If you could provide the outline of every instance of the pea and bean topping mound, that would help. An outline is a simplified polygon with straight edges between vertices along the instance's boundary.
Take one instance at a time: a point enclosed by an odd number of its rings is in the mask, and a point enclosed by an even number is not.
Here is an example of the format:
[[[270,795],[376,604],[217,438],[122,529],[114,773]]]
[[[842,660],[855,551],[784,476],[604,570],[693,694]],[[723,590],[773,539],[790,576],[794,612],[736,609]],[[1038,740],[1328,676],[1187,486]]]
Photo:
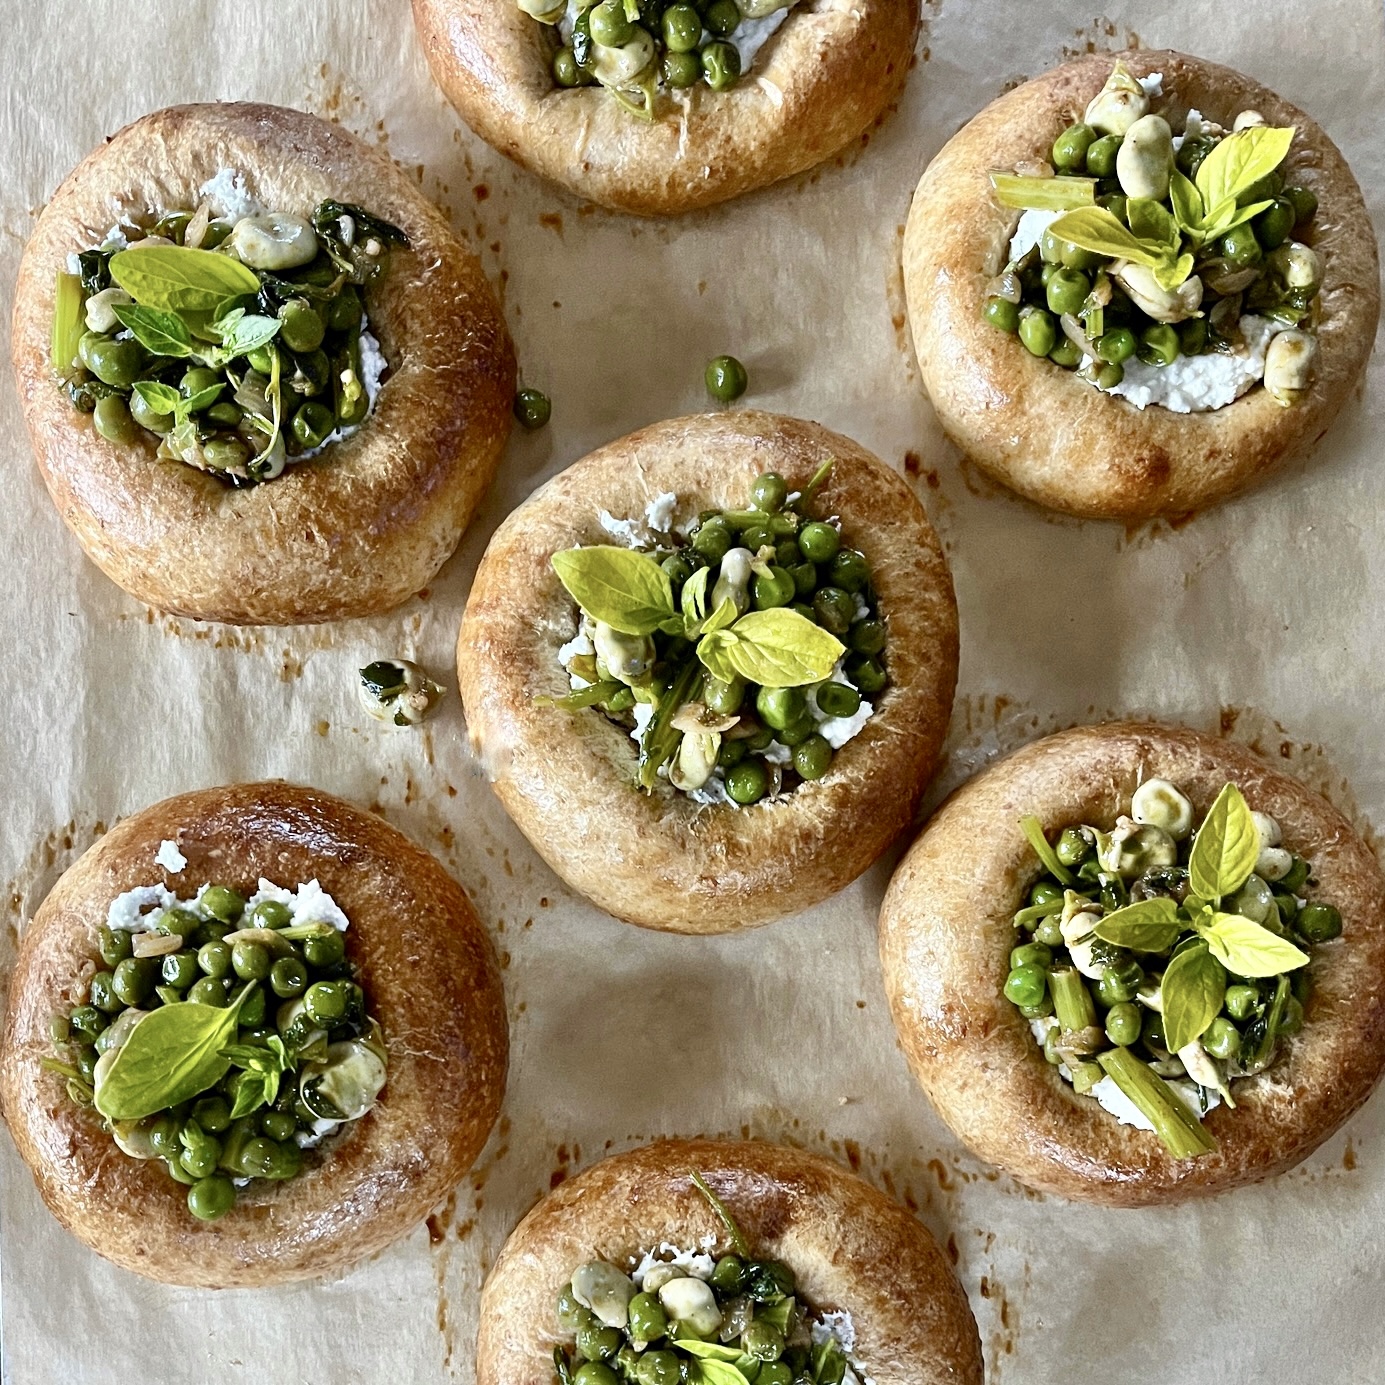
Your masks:
[[[1271,127],[1253,109],[1240,112],[1230,132],[1191,111],[1180,136],[1150,106],[1161,85],[1157,78],[1136,79],[1118,62],[1102,91],[1053,144],[1050,160],[991,173],[994,195],[1004,206],[1025,209],[1005,272],[992,282],[983,309],[985,319],[1004,332],[1016,333],[1027,350],[1141,406],[1154,401],[1183,412],[1226,404],[1262,378],[1278,403],[1292,406],[1309,386],[1314,364],[1322,269],[1318,254],[1296,237],[1308,234],[1318,203],[1310,189],[1287,185],[1280,170],[1297,131]],[[1161,382],[1156,375],[1178,362],[1182,368]]]
[[[559,1385],[840,1385],[859,1385],[863,1375],[847,1356],[854,1344],[854,1327],[845,1312],[817,1313],[797,1296],[794,1270],[780,1261],[756,1258],[734,1219],[698,1173],[692,1179],[728,1233],[733,1251],[716,1259],[704,1251],[685,1252],[669,1244],[643,1256],[629,1274],[600,1259],[579,1267],[559,1296],[556,1312],[561,1332],[576,1339],[573,1347],[556,1347],[553,1360]],[[715,1233],[703,1245],[715,1245]]]
[[[255,1179],[284,1180],[300,1172],[304,1149],[371,1110],[386,1080],[386,1050],[380,1025],[367,1014],[365,998],[345,954],[346,916],[314,880],[291,892],[262,879],[250,900],[224,884],[205,884],[192,899],[181,899],[162,886],[141,887],[116,898],[98,935],[99,965],[80,1004],[51,1020],[56,1055],[45,1064],[66,1078],[68,1096],[101,1114],[117,1146],[131,1158],[163,1160],[171,1177],[187,1187],[187,1207],[196,1218],[214,1220],[233,1208],[239,1187]],[[166,862],[168,869],[182,870],[176,848]]]
[[[780,24],[798,0],[624,0],[516,0],[521,10],[544,24],[555,27],[562,42],[552,58],[553,78],[560,88],[600,84],[621,104],[639,119],[654,120],[659,87],[680,91],[704,83],[714,91],[730,90],[749,68],[761,44]]]
[[[284,212],[257,212],[234,219],[213,219],[208,199],[194,211],[173,210],[147,222],[115,227],[102,246],[69,256],[69,271],[57,275],[51,358],[77,410],[93,414],[96,431],[115,444],[157,438],[159,460],[182,462],[243,487],[277,477],[289,462],[305,460],[364,424],[387,365],[369,328],[362,291],[386,269],[391,245],[409,246],[404,232],[354,206],[326,200],[308,218]]]
[[[555,553],[552,567],[582,612],[578,635],[558,652],[575,690],[552,704],[569,709],[595,707],[630,731],[639,746],[638,785],[651,791],[662,778],[700,802],[751,805],[827,775],[836,751],[862,728],[874,709],[863,697],[879,693],[889,680],[883,660],[886,638],[865,556],[845,546],[835,522],[808,518],[814,495],[832,469],[828,461],[802,494],[789,494],[784,478],[769,472],[755,480],[748,509],[703,511],[686,538],[671,527],[676,496],[661,496],[647,508],[648,525],[603,514],[603,525],[639,547],[600,545]]]
[[[1343,918],[1332,904],[1306,900],[1300,892],[1312,883],[1310,862],[1285,848],[1275,819],[1250,809],[1237,785],[1226,784],[1194,835],[1192,804],[1174,784],[1151,778],[1134,793],[1131,816],[1121,816],[1110,832],[1088,825],[1068,827],[1051,843],[1037,817],[1020,822],[1045,870],[1014,922],[1021,939],[1013,951],[1004,993],[1030,1023],[1046,1057],[1077,1092],[1092,1096],[1123,1123],[1154,1131],[1176,1158],[1195,1158],[1217,1148],[1199,1118],[1222,1100],[1234,1108],[1233,1082],[1264,1072],[1276,1061],[1281,1041],[1301,1030],[1309,987],[1310,950],[1340,937]]]

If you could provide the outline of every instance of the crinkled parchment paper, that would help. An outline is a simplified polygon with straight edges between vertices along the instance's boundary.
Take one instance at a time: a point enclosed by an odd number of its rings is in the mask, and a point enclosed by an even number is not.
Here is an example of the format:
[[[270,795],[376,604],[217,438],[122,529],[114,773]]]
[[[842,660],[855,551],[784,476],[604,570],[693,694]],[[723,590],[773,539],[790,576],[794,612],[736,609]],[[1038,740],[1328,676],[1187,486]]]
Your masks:
[[[118,816],[185,788],[280,775],[370,804],[445,860],[471,893],[504,958],[515,1056],[505,1118],[475,1171],[425,1229],[339,1281],[276,1291],[205,1294],[154,1286],[112,1268],[69,1238],[45,1211],[9,1140],[0,1138],[5,1379],[16,1385],[79,1381],[470,1382],[478,1287],[514,1222],[554,1181],[605,1152],[663,1133],[750,1133],[832,1152],[905,1201],[956,1254],[996,1382],[1368,1381],[1385,1377],[1380,1291],[1385,1263],[1385,1101],[1375,1101],[1300,1169],[1268,1186],[1181,1209],[1102,1213],[1031,1195],[970,1159],[935,1118],[904,1067],[883,1001],[873,925],[892,861],[813,913],[739,937],[698,941],[640,933],[601,915],[559,884],[504,816],[468,755],[455,691],[424,731],[393,731],[366,720],[354,702],[354,669],[374,655],[410,654],[451,683],[451,649],[473,570],[494,526],[536,484],[602,442],[647,422],[704,407],[702,362],[730,350],[749,364],[753,404],[816,418],[854,435],[910,475],[944,537],[956,575],[963,630],[962,674],[949,757],[934,798],[997,753],[1041,732],[1103,715],[1145,711],[1255,741],[1355,813],[1385,823],[1385,627],[1376,614],[1385,587],[1384,356],[1311,463],[1187,525],[1133,528],[1055,519],[995,489],[945,446],[917,386],[896,262],[911,191],[927,160],[972,113],[1008,86],[1090,47],[1177,46],[1242,67],[1316,114],[1349,156],[1381,225],[1385,162],[1379,131],[1385,39],[1378,0],[1125,0],[1101,19],[1059,4],[952,0],[927,5],[918,63],[898,113],[843,159],[768,193],[673,223],[639,223],[591,209],[519,172],[465,131],[429,81],[404,0],[6,0],[0,37],[0,310],[6,323],[20,250],[46,197],[75,162],[128,119],[177,100],[252,98],[313,109],[386,146],[450,214],[499,285],[528,380],[554,396],[553,426],[512,441],[501,478],[460,550],[430,590],[391,617],[318,629],[239,631],[150,615],[86,563],[49,503],[30,454],[7,369],[0,381],[5,662],[0,880],[8,882],[0,964],[58,872]]]

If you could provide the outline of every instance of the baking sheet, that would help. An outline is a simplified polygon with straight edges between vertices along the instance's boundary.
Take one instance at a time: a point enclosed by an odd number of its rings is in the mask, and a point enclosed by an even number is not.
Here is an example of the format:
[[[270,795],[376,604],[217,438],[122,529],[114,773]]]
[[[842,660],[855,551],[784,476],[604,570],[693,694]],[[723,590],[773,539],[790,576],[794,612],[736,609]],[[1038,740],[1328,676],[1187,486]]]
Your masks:
[[[1098,1213],[1028,1193],[970,1160],[930,1111],[899,1055],[881,989],[873,924],[891,861],[810,914],[741,937],[697,940],[640,933],[603,916],[565,889],[511,826],[468,755],[455,691],[423,732],[381,729],[356,710],[353,671],[375,655],[411,655],[452,684],[450,652],[471,576],[490,532],[533,486],[603,441],[650,421],[703,407],[702,362],[725,350],[748,362],[753,405],[806,415],[853,434],[912,478],[942,533],[954,567],[962,618],[962,675],[947,762],[931,801],[997,753],[1046,730],[1108,714],[1144,711],[1256,742],[1362,820],[1385,822],[1385,745],[1376,728],[1385,675],[1385,626],[1374,616],[1385,575],[1379,448],[1385,356],[1311,464],[1184,526],[1119,527],[1049,517],[986,483],[944,444],[916,384],[897,264],[913,183],[940,143],[1001,89],[1088,48],[1178,46],[1241,67],[1315,113],[1346,152],[1382,225],[1385,154],[1378,131],[1385,39],[1378,0],[1243,0],[1239,5],[1131,0],[1094,19],[1067,6],[954,0],[925,4],[918,63],[897,115],[841,160],[768,193],[673,223],[638,223],[584,206],[513,168],[465,130],[430,83],[403,0],[4,0],[0,7],[0,307],[6,324],[20,251],[39,208],[66,171],[105,135],[149,109],[185,99],[252,98],[313,109],[384,145],[449,213],[500,287],[527,378],[555,398],[552,427],[514,440],[484,511],[432,589],[390,617],[317,629],[241,631],[151,615],[87,564],[50,505],[29,452],[8,370],[0,377],[7,714],[0,729],[9,792],[0,825],[0,978],[23,924],[62,869],[114,818],[185,788],[280,775],[366,802],[442,857],[471,893],[504,959],[514,1056],[505,1117],[474,1173],[425,1228],[342,1280],[283,1290],[206,1294],[146,1284],[87,1253],[48,1216],[8,1138],[0,1137],[4,1379],[14,1385],[142,1380],[471,1382],[477,1289],[515,1220],[553,1183],[601,1154],[661,1134],[752,1134],[827,1150],[906,1202],[954,1253],[980,1325],[992,1382],[1291,1379],[1306,1384],[1385,1378],[1379,1295],[1385,1261],[1385,1101],[1375,1101],[1300,1169],[1271,1185],[1182,1209]]]

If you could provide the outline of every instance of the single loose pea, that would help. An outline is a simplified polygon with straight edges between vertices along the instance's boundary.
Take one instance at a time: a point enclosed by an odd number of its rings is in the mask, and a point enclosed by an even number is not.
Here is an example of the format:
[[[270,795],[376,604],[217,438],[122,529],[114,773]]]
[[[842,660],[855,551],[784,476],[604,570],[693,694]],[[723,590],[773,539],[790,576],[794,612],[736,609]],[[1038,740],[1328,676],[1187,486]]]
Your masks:
[[[185,990],[200,978],[201,972],[196,955],[188,950],[164,955],[162,960],[161,975],[165,983],[179,990]]]
[[[683,90],[693,87],[702,78],[702,64],[699,54],[695,52],[678,52],[669,50],[665,52],[661,60],[661,74],[664,82],[670,89]]]
[[[636,1294],[629,1304],[629,1335],[636,1340],[646,1342],[656,1341],[665,1335],[667,1328],[667,1316],[656,1295],[651,1293]]]
[[[724,716],[736,715],[742,706],[745,692],[745,685],[743,680],[736,678],[729,681],[708,677],[704,690],[704,700],[709,709]]]
[[[270,973],[273,960],[267,948],[247,939],[240,939],[233,946],[231,955],[232,965],[237,977],[246,981],[266,979]]]
[[[1224,1060],[1233,1059],[1239,1055],[1242,1042],[1241,1034],[1229,1020],[1221,1016],[1216,1016],[1200,1039],[1203,1046],[1212,1057]]]
[[[676,594],[681,587],[691,578],[695,570],[695,565],[686,554],[680,552],[665,558],[660,565],[669,578]]]
[[[1208,333],[1207,319],[1202,317],[1188,319],[1176,325],[1181,353],[1188,356],[1200,355],[1205,350]]]
[[[1082,359],[1082,351],[1071,339],[1064,335],[1058,341],[1054,348],[1049,354],[1049,359],[1062,368],[1070,370],[1075,369],[1080,363]]]
[[[223,941],[208,943],[199,948],[197,956],[198,964],[206,975],[217,978],[225,977],[230,971],[232,966],[232,948]]]
[[[781,510],[787,498],[788,490],[787,484],[782,476],[772,472],[760,475],[753,484],[751,494],[753,508],[769,513],[776,513]]]
[[[1228,987],[1224,1002],[1227,1012],[1233,1020],[1244,1022],[1252,1017],[1259,1008],[1261,1002],[1259,989],[1251,985],[1238,984]]]
[[[1051,312],[1057,315],[1065,314],[1075,314],[1080,311],[1091,289],[1091,285],[1087,275],[1078,270],[1064,267],[1057,270],[1051,277],[1046,289],[1046,301]]]
[[[1263,259],[1263,252],[1252,227],[1246,223],[1227,232],[1217,243],[1218,252],[1227,259],[1238,266],[1247,267],[1257,264]]]
[[[206,367],[192,367],[186,371],[180,382],[179,391],[186,400],[198,394],[225,384],[225,377],[219,372]]]
[[[541,391],[530,388],[522,388],[515,394],[513,409],[514,416],[526,431],[536,431],[547,425],[551,418],[552,407],[550,399]]]
[[[188,1188],[187,1205],[192,1214],[201,1220],[210,1221],[225,1215],[235,1205],[236,1189],[230,1178],[218,1175],[212,1175],[198,1180]]]
[[[303,943],[304,956],[309,965],[320,968],[327,968],[335,966],[342,962],[345,956],[345,944],[342,934],[334,929],[308,938]]]
[[[1143,331],[1139,353],[1140,359],[1146,363],[1160,367],[1170,365],[1181,354],[1178,334],[1174,327],[1166,324],[1156,324]]]
[[[1062,888],[1046,880],[1040,880],[1030,889],[1029,902],[1033,906],[1056,904],[1061,904],[1064,898],[1064,894]]]
[[[1021,341],[1032,355],[1046,357],[1057,342],[1057,329],[1053,315],[1044,309],[1027,305],[1021,310],[1018,331]]]
[[[132,939],[130,933],[123,929],[113,929],[103,925],[98,931],[98,950],[106,967],[114,968],[122,961],[131,956],[132,950]]]
[[[713,91],[725,91],[735,85],[741,74],[741,61],[738,49],[732,44],[721,41],[713,41],[702,48],[701,56],[704,78]]]
[[[1086,124],[1078,122],[1070,126],[1059,135],[1052,146],[1051,160],[1056,170],[1063,174],[1082,170],[1086,165],[1088,152],[1097,139],[1096,131]]]
[[[1097,356],[1101,361],[1116,364],[1122,364],[1134,356],[1138,348],[1138,343],[1134,333],[1129,328],[1119,327],[1103,333],[1094,344]]]
[[[1122,193],[1113,193],[1099,199],[1099,205],[1110,211],[1118,220],[1124,224],[1128,223],[1128,198]]]
[[[589,11],[588,18],[591,38],[600,46],[616,48],[626,46],[635,36],[635,25],[627,17],[622,0],[604,0]]]
[[[734,33],[741,23],[742,13],[736,0],[713,0],[707,7],[705,13],[705,21],[707,29],[714,34],[724,38]]]
[[[77,1006],[69,1015],[69,1026],[73,1036],[78,1042],[94,1040],[107,1026],[109,1022],[105,1015],[92,1004]]]
[[[621,1381],[615,1370],[601,1361],[587,1361],[582,1364],[572,1376],[574,1385],[621,1385]],[[619,1334],[616,1329],[602,1329],[602,1334],[611,1333]]]
[[[1135,1043],[1140,1039],[1142,1030],[1142,1016],[1138,1006],[1128,1001],[1115,1003],[1107,1012],[1105,1018],[1105,1033],[1110,1042],[1122,1047],[1127,1047]]]
[[[819,734],[811,734],[793,748],[793,764],[796,771],[804,780],[814,781],[822,778],[830,768],[834,752],[829,742]]]
[[[89,984],[89,996],[90,1004],[99,1010],[112,1014],[124,1008],[124,1004],[116,994],[113,988],[113,977],[111,971],[98,971],[92,978]]]
[[[1047,976],[1042,968],[1030,964],[1011,969],[1004,984],[1004,994],[1014,1004],[1020,1006],[1037,1006],[1047,991]]]
[[[834,635],[841,636],[846,634],[855,615],[856,605],[852,595],[837,587],[825,586],[818,589],[813,598],[813,608],[819,625]]]
[[[729,404],[744,395],[748,386],[748,375],[743,364],[733,356],[724,355],[713,358],[708,364],[705,371],[705,382],[708,392],[719,402]],[[721,44],[708,47],[730,48],[730,45]]]
[[[250,458],[250,448],[241,439],[234,437],[212,437],[203,446],[203,454],[209,467],[217,471],[234,473],[243,468]]]
[[[744,740],[730,740],[724,739],[718,751],[717,765],[724,769],[728,769],[740,763],[749,752]]]
[[[187,1001],[216,1008],[225,1008],[227,1001],[226,983],[223,978],[205,975],[190,987],[187,993]]]
[[[346,284],[327,307],[327,325],[332,331],[350,332],[360,325],[364,314],[364,305],[359,292],[352,284]]]
[[[589,1324],[585,1324],[576,1332],[576,1344],[579,1355],[589,1362],[595,1362],[615,1356],[624,1341],[623,1334],[617,1329],[602,1325],[598,1319]],[[593,1380],[590,1385],[608,1385],[603,1377],[600,1381]],[[612,1372],[611,1379],[613,1385],[618,1385]]]
[[[726,772],[726,790],[729,797],[741,806],[748,806],[760,801],[768,790],[768,774],[763,762],[757,759],[748,759]]]
[[[1095,375],[1095,382],[1098,388],[1108,392],[1113,390],[1123,382],[1125,371],[1124,366],[1108,363],[1102,365]]]
[[[854,716],[860,708],[861,698],[859,690],[849,685],[833,681],[822,684],[817,690],[816,699],[819,708],[826,716],[834,718],[848,718]]]
[[[1038,943],[1028,943],[1015,947],[1010,953],[1010,966],[1012,970],[1024,966],[1036,966],[1046,971],[1052,966],[1053,954],[1051,947]]]
[[[758,552],[761,548],[771,544],[771,533],[766,525],[757,523],[748,526],[741,531],[741,545],[753,552]]]
[[[720,1258],[716,1263],[709,1281],[716,1290],[727,1297],[739,1294],[743,1288],[745,1277],[745,1263],[738,1255],[730,1254]]]
[[[173,414],[160,413],[147,403],[139,393],[131,393],[127,406],[134,422],[148,431],[161,435],[171,431],[175,422]]]
[[[79,359],[98,380],[116,389],[127,390],[131,388],[144,366],[147,356],[143,347],[134,339],[119,340],[93,333],[85,333],[79,341],[78,350]]]
[[[1116,135],[1107,135],[1093,141],[1088,147],[1086,153],[1086,171],[1092,176],[1100,178],[1114,177],[1116,172],[1116,160],[1123,138]]]
[[[729,527],[724,520],[714,519],[702,524],[692,538],[692,548],[711,565],[719,564],[734,543]]]
[[[156,1154],[165,1159],[176,1158],[181,1153],[182,1145],[179,1139],[180,1121],[169,1112],[156,1117],[149,1130],[150,1143]]]
[[[292,1138],[297,1127],[297,1122],[291,1114],[281,1111],[271,1110],[262,1114],[260,1122],[262,1131],[266,1137],[279,1144]]]
[[[796,595],[795,581],[791,574],[780,567],[771,565],[768,577],[756,574],[752,586],[753,605],[756,610],[772,609],[789,605]]]
[[[684,3],[672,4],[664,11],[661,22],[664,44],[671,54],[691,54],[700,44],[703,28],[702,19],[693,5]]]
[[[1061,947],[1064,942],[1058,915],[1055,914],[1040,920],[1034,930],[1033,935],[1035,941],[1053,948]]]
[[[292,920],[292,912],[285,904],[276,900],[266,900],[256,905],[250,916],[249,925],[253,927],[261,927],[278,929],[287,927]]]
[[[993,295],[986,298],[983,310],[983,316],[990,324],[1008,333],[1014,333],[1018,330],[1019,316],[1019,305],[1005,298]]]
[[[791,748],[798,747],[816,732],[816,724],[805,708],[804,713],[785,727],[777,731],[775,738],[782,744]]]
[[[303,998],[309,1018],[315,1023],[327,1025],[335,1023],[344,1017],[346,1012],[346,998],[338,986],[330,982],[317,982],[308,988]]]
[[[578,64],[572,46],[565,45],[557,50],[552,59],[552,74],[557,85],[564,88],[575,88],[585,84],[587,78]]]
[[[203,909],[214,918],[226,923],[235,923],[241,916],[245,907],[245,898],[235,890],[225,886],[213,885],[204,892],[200,901]]]
[[[1298,218],[1294,204],[1285,197],[1280,196],[1252,222],[1255,238],[1264,250],[1269,251],[1276,249],[1286,241],[1292,232]]]
[[[256,1028],[263,1024],[266,1008],[265,992],[258,989],[248,995],[243,1003],[238,1017],[240,1025],[244,1028]]]
[[[868,618],[852,624],[847,643],[853,652],[869,655],[879,654],[885,647],[887,632],[884,622],[876,618]]]
[[[806,698],[802,688],[773,688],[761,687],[757,693],[755,704],[757,713],[764,724],[776,730],[783,729],[803,716],[806,705]]]
[[[1318,198],[1311,190],[1297,185],[1283,188],[1282,196],[1293,205],[1296,217],[1295,225],[1300,225],[1311,219],[1315,214],[1318,207]]]
[[[231,1122],[229,1105],[222,1097],[214,1096],[200,1099],[193,1104],[192,1117],[203,1130],[212,1134],[219,1134],[229,1128]]]
[[[138,427],[124,398],[118,395],[108,395],[97,400],[93,412],[93,423],[98,433],[106,440],[116,444],[127,445],[138,437]]]
[[[117,997],[127,1006],[138,1006],[153,992],[154,976],[148,963],[143,960],[130,957],[117,964],[112,975],[112,989]]]
[[[641,1358],[636,1370],[636,1374],[639,1385],[679,1385],[681,1374],[678,1356],[669,1351],[654,1351],[645,1353]]]
[[[577,1301],[568,1283],[560,1293],[556,1307],[556,1315],[560,1327],[569,1334],[574,1334],[581,1325],[594,1317],[590,1310]]]
[[[1298,914],[1294,923],[1298,931],[1308,942],[1316,944],[1330,941],[1340,936],[1342,931],[1342,919],[1339,910],[1331,905],[1309,903]]]
[[[777,1361],[785,1350],[785,1340],[783,1332],[771,1322],[762,1318],[756,1318],[747,1323],[741,1334],[741,1349],[757,1361]]]
[[[294,998],[302,993],[307,985],[307,970],[302,961],[294,957],[283,957],[274,962],[270,974],[270,985],[276,995],[284,999]]]
[[[841,542],[839,533],[833,526],[821,521],[813,521],[803,526],[798,537],[798,543],[804,558],[815,563],[829,562],[839,551]]]
[[[888,681],[888,676],[883,665],[878,658],[853,655],[847,662],[845,669],[848,678],[865,694],[870,695],[883,691]]]
[[[853,549],[842,549],[832,559],[828,565],[826,577],[828,584],[850,593],[858,593],[864,590],[870,579],[869,565],[863,554]]]
[[[281,326],[279,335],[286,346],[295,353],[309,353],[317,350],[321,345],[325,336],[325,324],[317,312],[304,298],[289,299],[282,305],[278,314]]]
[[[333,410],[314,400],[308,400],[300,406],[294,414],[291,424],[292,437],[303,450],[310,450],[320,446],[336,428],[336,418]]]
[[[1295,856],[1289,872],[1278,882],[1279,888],[1296,894],[1307,881],[1310,871],[1308,863],[1303,857]]]

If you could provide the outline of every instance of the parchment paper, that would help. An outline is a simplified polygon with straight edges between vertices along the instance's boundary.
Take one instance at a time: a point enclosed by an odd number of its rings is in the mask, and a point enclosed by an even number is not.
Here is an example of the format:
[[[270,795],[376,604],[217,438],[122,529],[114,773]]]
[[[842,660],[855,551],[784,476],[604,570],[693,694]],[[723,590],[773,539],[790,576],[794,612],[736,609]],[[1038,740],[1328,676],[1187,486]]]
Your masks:
[[[1098,1212],[1031,1195],[970,1159],[936,1118],[904,1067],[883,999],[873,926],[892,860],[812,913],[738,938],[688,940],[642,933],[603,916],[562,887],[510,824],[468,756],[456,693],[423,732],[381,729],[356,710],[353,671],[373,656],[405,653],[451,682],[452,644],[474,567],[494,526],[533,486],[597,445],[644,423],[704,407],[703,361],[730,350],[749,364],[752,404],[816,418],[855,436],[912,477],[947,543],[961,604],[964,658],[948,761],[931,801],[998,752],[1060,725],[1140,710],[1256,741],[1348,809],[1385,822],[1385,744],[1377,730],[1385,673],[1385,518],[1379,450],[1385,356],[1310,464],[1177,530],[1055,520],[985,483],[944,444],[916,384],[897,265],[903,224],[916,177],[947,136],[1003,88],[1090,47],[1177,46],[1241,67],[1313,112],[1347,153],[1381,225],[1385,160],[1378,127],[1385,40],[1378,0],[1126,0],[1099,18],[1056,4],[955,0],[927,4],[917,66],[898,113],[846,158],[768,193],[674,223],[638,223],[586,207],[513,168],[465,130],[429,81],[404,0],[5,0],[0,6],[0,309],[7,324],[14,274],[35,214],[62,176],[108,133],[148,110],[185,99],[252,98],[308,108],[383,143],[448,211],[499,284],[527,378],[555,398],[552,427],[514,440],[487,506],[432,590],[391,617],[312,630],[241,631],[152,616],[86,563],[49,502],[28,449],[7,368],[0,375],[5,662],[0,880],[8,881],[0,966],[56,875],[113,819],[177,791],[237,779],[285,775],[370,804],[445,860],[471,893],[505,960],[514,1056],[505,1118],[473,1175],[425,1229],[340,1281],[271,1292],[198,1293],[158,1287],[114,1269],[80,1246],[47,1214],[8,1139],[2,1139],[4,1379],[16,1385],[106,1381],[471,1382],[477,1289],[517,1217],[568,1170],[657,1134],[748,1133],[832,1152],[908,1203],[956,1255],[996,1382],[1366,1381],[1385,1378],[1380,1298],[1385,1214],[1385,1100],[1378,1099],[1293,1175],[1209,1204],[1142,1212]]]

